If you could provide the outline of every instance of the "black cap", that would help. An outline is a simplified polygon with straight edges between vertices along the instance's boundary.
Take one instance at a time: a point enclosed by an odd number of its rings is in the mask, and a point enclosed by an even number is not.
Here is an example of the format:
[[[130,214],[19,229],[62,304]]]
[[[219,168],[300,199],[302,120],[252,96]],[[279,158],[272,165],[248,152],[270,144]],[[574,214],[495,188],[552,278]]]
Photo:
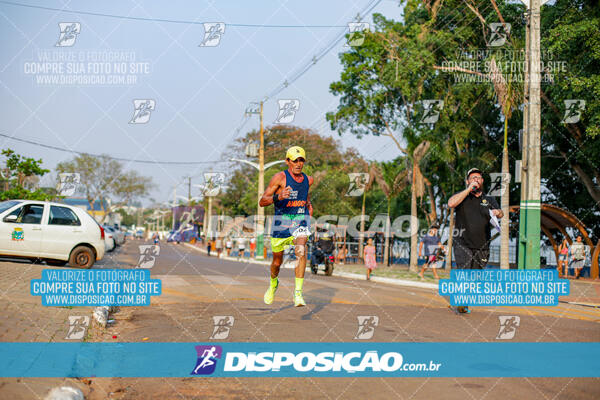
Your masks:
[[[476,168],[472,168],[467,172],[466,177],[467,180],[471,174],[474,173],[478,173],[482,175],[483,175],[482,171],[480,169]]]

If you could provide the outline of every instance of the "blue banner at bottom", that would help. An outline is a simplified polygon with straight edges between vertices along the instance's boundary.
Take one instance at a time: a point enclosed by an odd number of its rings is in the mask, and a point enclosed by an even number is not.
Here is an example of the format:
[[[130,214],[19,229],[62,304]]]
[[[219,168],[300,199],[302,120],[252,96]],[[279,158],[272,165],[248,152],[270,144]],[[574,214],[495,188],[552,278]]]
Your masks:
[[[215,342],[211,343],[0,343],[0,377],[310,377],[600,377],[600,343],[406,343],[270,343]]]

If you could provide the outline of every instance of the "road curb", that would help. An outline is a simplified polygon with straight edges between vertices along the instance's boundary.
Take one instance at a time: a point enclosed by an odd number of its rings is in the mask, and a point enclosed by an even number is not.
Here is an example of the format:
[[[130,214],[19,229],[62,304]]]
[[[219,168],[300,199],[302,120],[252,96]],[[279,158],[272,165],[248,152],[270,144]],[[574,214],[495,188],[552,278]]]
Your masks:
[[[398,279],[372,276],[371,281],[390,284],[400,286],[406,286],[438,290],[438,284]],[[337,272],[334,268],[333,276],[344,277],[342,278],[352,279],[365,280],[365,275],[342,272]],[[223,256],[221,259],[237,262],[243,262],[264,265],[270,265],[270,262],[266,261],[250,260],[246,259],[240,260],[234,257]],[[207,255],[207,251],[197,246],[187,243],[182,243],[185,245]],[[307,271],[311,269],[307,267]]]
[[[373,276],[372,275],[370,280],[375,282],[391,284],[401,286],[419,287],[420,288],[433,289],[438,290],[438,284],[398,279]],[[343,272],[337,272],[334,268],[333,276],[337,276],[352,279],[356,279],[365,280],[365,275]]]
[[[227,256],[223,256],[218,259],[228,260],[226,261],[242,262],[255,264],[262,265],[269,265],[272,264],[268,261],[264,261],[249,259],[241,259],[234,257]],[[182,243],[186,246],[192,248],[205,254],[206,255],[208,254],[207,250],[204,249],[198,246],[193,245],[188,243]]]

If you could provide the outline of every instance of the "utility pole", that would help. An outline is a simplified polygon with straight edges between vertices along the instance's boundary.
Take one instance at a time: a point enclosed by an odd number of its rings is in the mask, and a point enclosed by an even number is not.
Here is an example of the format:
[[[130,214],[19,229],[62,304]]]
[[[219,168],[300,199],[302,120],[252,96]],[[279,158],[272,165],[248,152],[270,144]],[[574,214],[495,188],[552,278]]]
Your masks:
[[[176,230],[175,229],[175,214],[177,201],[177,197],[176,193],[177,189],[177,184],[174,188],[173,195],[172,215],[172,231]]]
[[[260,207],[259,203],[265,189],[264,178],[264,173],[265,169],[273,165],[280,163],[282,161],[277,161],[269,163],[265,166],[264,159],[264,135],[263,112],[264,101],[258,103],[259,109],[254,108],[257,103],[250,103],[254,106],[247,107],[246,114],[259,114],[260,118],[260,130],[259,134],[260,140],[258,159],[258,165],[247,160],[231,159],[233,161],[243,162],[252,166],[258,169],[259,173],[257,200],[257,217],[255,223],[256,247],[257,252],[255,257],[258,259],[266,258],[266,248],[264,245],[264,231],[265,219],[264,208]]]
[[[540,103],[540,83],[541,79],[540,68],[540,14],[541,0],[529,0],[529,11],[527,17],[526,50],[526,67],[525,92],[527,97],[525,101],[524,124],[522,158],[522,177],[519,232],[519,258],[518,263],[519,269],[540,269],[541,196],[540,191],[541,182],[540,159],[540,130],[541,126]]]
[[[212,239],[212,228],[213,230],[212,223],[212,200],[213,196],[207,196],[208,198],[207,220],[206,237]]]
[[[191,179],[192,179],[190,175],[188,178],[187,176],[188,180],[188,203],[191,203]]]
[[[256,229],[257,239],[257,246],[256,258],[261,259],[265,258],[264,235],[264,208],[259,205],[260,199],[264,191],[264,138],[263,115],[263,100],[260,103],[260,135],[259,158],[259,176],[258,187],[257,210],[257,225]]]

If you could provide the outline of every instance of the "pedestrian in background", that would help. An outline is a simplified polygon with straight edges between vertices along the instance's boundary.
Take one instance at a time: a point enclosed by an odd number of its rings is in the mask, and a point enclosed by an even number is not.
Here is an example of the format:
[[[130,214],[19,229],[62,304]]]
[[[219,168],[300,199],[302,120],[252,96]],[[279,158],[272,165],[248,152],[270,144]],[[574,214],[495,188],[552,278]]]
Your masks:
[[[341,245],[339,245],[337,250],[336,257],[336,262],[340,263],[342,266],[344,263],[347,255],[347,251],[345,243]]]
[[[372,238],[369,238],[366,245],[363,250],[366,270],[366,280],[370,280],[371,271],[376,268],[376,249],[373,243]]]
[[[559,277],[568,277],[568,254],[569,250],[568,246],[568,242],[566,238],[564,238],[558,250],[559,253],[558,258],[557,266]]]
[[[250,256],[251,258],[255,258],[256,246],[256,240],[253,236],[250,240]]]
[[[453,250],[457,269],[483,269],[487,264],[489,256],[489,245],[491,237],[491,214],[497,218],[502,218],[503,214],[495,199],[483,194],[483,185],[484,181],[481,170],[472,167],[466,174],[466,189],[453,195],[448,202],[448,207],[456,210],[455,227],[453,234]],[[469,313],[468,305],[456,307],[457,313]]]
[[[217,253],[217,257],[220,258],[221,256],[223,245],[223,241],[221,236],[218,236],[216,240],[215,246],[216,248]]]
[[[571,254],[571,266],[575,271],[575,279],[579,279],[582,269],[583,269],[586,257],[585,251],[585,247],[582,241],[582,236],[577,234],[576,241],[571,246],[570,250]]]
[[[419,247],[419,256],[420,258],[423,254],[426,258],[426,263],[422,266],[421,271],[418,275],[419,275],[420,279],[424,279],[424,273],[427,268],[432,268],[434,278],[439,280],[439,277],[437,273],[437,263],[436,250],[442,247],[441,241],[438,235],[439,226],[435,224],[430,227],[427,235],[424,236],[421,241]]]
[[[245,255],[245,253],[246,241],[244,237],[240,237],[238,241],[238,257],[241,259],[243,259]]]
[[[212,245],[211,240],[207,240],[207,253],[210,258],[211,255],[211,251]]]
[[[233,246],[233,243],[230,237],[229,237],[226,242],[227,257],[228,255],[229,257]]]

